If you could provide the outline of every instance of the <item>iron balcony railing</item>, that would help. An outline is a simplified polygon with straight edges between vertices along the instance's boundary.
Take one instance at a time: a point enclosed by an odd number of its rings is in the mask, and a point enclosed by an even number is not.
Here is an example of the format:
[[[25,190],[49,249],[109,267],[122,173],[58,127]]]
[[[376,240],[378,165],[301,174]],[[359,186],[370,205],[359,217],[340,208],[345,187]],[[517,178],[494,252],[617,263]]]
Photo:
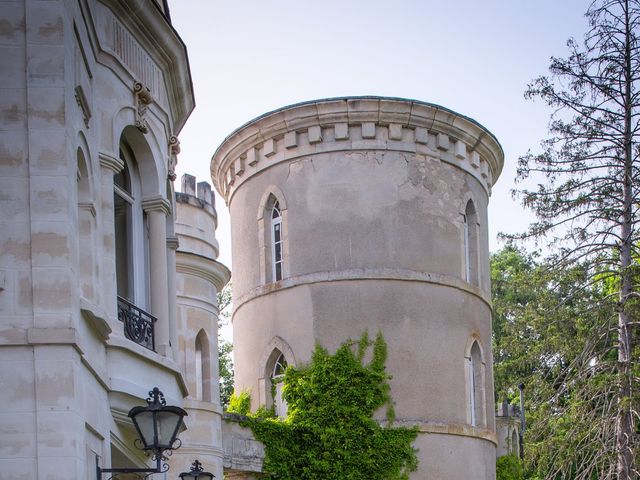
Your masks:
[[[154,324],[157,319],[153,316],[118,295],[117,300],[118,318],[124,325],[124,331],[126,338],[152,351],[155,351],[155,345]]]

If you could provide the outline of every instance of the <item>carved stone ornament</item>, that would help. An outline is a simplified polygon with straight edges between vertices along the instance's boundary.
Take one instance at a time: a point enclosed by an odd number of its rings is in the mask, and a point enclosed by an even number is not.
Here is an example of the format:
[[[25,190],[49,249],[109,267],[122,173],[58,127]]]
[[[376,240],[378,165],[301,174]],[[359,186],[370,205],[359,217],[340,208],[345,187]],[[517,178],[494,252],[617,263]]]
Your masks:
[[[145,86],[140,82],[135,82],[133,91],[135,96],[136,104],[136,119],[135,126],[142,132],[146,134],[148,131],[148,124],[146,119],[146,115],[148,110],[148,106],[154,101],[149,88]]]
[[[177,137],[171,134],[168,144],[169,148],[168,169],[168,179],[172,182],[176,180],[177,176],[175,170],[177,163],[177,156],[180,152],[180,143]]]

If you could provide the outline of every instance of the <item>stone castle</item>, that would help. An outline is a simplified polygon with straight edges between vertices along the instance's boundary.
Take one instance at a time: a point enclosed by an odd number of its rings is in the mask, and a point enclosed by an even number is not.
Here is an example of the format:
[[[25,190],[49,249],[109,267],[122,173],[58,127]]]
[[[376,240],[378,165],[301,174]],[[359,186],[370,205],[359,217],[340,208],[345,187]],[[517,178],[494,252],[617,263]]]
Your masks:
[[[217,351],[217,294],[231,277],[228,269],[217,261],[216,210],[210,185],[185,174],[176,193],[177,136],[195,105],[185,46],[171,24],[168,3],[154,0],[3,1],[0,25],[2,123],[0,129],[0,376],[2,383],[0,422],[0,467],[3,479],[96,479],[96,466],[146,468],[151,461],[136,447],[136,434],[126,412],[143,402],[154,385],[162,389],[168,403],[186,409],[185,426],[164,478],[179,476],[196,458],[217,478],[250,478],[261,471],[262,446],[220,408]],[[287,414],[278,378],[286,367],[307,361],[316,341],[331,349],[366,330],[383,332],[388,343],[392,393],[400,423],[419,426],[420,469],[412,478],[495,479],[496,445],[509,441],[499,452],[513,451],[514,419],[496,436],[491,357],[491,317],[486,210],[491,188],[502,168],[503,156],[499,142],[479,123],[436,105],[401,99],[364,97],[322,100],[286,107],[249,122],[226,138],[212,159],[212,181],[230,208],[232,220],[236,388],[250,390],[255,405],[274,406],[279,415]]]

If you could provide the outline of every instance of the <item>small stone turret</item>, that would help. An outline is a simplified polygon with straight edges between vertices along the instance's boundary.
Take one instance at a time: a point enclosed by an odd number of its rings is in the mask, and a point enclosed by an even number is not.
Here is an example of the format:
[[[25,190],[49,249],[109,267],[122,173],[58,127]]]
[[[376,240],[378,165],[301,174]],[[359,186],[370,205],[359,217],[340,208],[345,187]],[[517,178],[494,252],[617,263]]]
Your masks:
[[[174,453],[172,462],[187,466],[197,457],[218,478],[223,478],[223,462],[221,428],[222,409],[220,405],[217,338],[218,307],[216,295],[230,279],[230,271],[216,260],[219,249],[215,236],[217,218],[210,184],[204,181],[197,184],[195,177],[185,174],[182,178],[182,193],[176,193],[176,232],[179,243],[176,254],[176,283],[178,339],[180,356],[178,360],[185,374],[189,394],[185,400],[184,407],[188,413],[185,422],[188,428],[181,436],[182,447]]]

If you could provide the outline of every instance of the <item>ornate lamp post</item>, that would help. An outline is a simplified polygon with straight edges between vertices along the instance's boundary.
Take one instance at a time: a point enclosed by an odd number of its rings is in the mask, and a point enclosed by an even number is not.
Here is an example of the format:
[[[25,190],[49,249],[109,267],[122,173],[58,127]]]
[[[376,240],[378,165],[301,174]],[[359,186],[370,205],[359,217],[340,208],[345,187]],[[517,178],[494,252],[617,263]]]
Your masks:
[[[124,473],[145,473],[149,474],[166,472],[169,468],[167,464],[162,464],[165,451],[178,449],[181,444],[177,436],[182,427],[184,429],[183,417],[187,415],[187,411],[175,406],[167,406],[162,392],[156,386],[149,394],[146,407],[134,406],[127,415],[132,419],[137,432],[144,451],[151,453],[152,459],[156,461],[156,468],[101,468],[96,460],[97,479],[101,480],[103,473],[119,474]]]
[[[179,475],[181,480],[211,480],[216,476],[211,473],[203,471],[202,464],[197,460],[195,460],[192,465],[190,472],[184,472]]]

